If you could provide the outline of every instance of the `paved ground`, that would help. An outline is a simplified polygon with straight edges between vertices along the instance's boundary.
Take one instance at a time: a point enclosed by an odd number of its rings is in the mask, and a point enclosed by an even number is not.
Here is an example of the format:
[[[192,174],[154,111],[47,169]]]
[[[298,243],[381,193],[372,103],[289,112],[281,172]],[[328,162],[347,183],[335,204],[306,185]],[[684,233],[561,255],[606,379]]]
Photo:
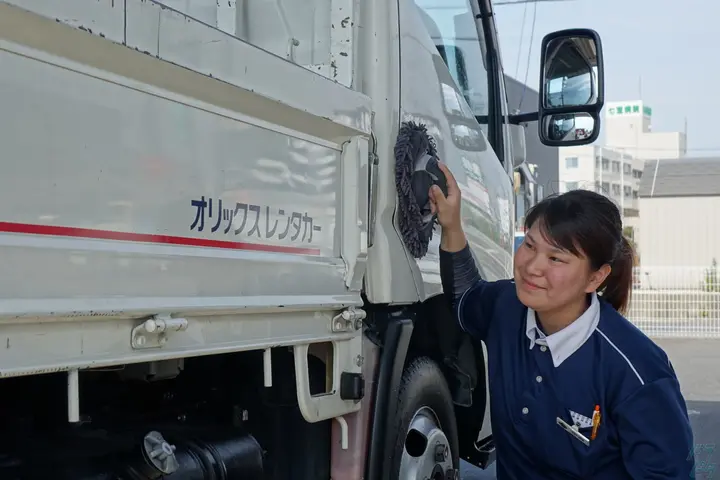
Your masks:
[[[657,343],[663,347],[668,354],[678,375],[687,404],[695,438],[697,470],[695,478],[699,480],[720,479],[720,340],[668,339],[656,339]],[[461,470],[462,480],[487,480],[496,479],[494,465],[486,472],[467,464],[463,464]],[[719,448],[715,448],[717,443]]]

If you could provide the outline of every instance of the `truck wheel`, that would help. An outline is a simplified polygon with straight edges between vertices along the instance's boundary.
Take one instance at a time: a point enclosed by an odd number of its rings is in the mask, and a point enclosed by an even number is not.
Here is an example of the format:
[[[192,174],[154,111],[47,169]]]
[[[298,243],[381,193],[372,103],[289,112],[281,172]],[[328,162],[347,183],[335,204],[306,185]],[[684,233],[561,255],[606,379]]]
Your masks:
[[[420,357],[413,360],[405,369],[399,391],[399,402],[397,407],[393,463],[393,478],[397,480],[442,480],[455,479],[459,470],[459,453],[457,428],[453,402],[444,376],[437,364],[427,357]]]

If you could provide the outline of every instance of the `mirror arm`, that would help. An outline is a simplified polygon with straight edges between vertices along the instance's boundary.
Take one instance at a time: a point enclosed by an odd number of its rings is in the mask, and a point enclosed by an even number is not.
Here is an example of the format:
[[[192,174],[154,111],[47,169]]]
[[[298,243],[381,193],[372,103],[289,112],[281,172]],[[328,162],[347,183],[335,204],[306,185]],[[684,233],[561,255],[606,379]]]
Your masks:
[[[509,123],[512,125],[518,125],[535,121],[539,121],[539,112],[532,112],[528,113],[513,114],[509,115]]]

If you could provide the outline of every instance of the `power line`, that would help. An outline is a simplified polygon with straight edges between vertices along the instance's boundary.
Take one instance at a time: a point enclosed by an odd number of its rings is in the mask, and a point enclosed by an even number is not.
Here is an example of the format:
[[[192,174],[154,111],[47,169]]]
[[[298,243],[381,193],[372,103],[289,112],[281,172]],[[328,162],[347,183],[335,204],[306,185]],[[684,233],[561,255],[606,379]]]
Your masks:
[[[493,5],[497,6],[518,5],[532,3],[536,4],[540,2],[551,2],[572,1],[576,0],[503,0],[500,1],[493,2]]]
[[[528,3],[526,2],[523,9],[523,15],[521,25],[521,34],[520,38],[517,58],[514,78],[518,78],[519,73],[519,69],[523,40],[525,28],[526,12],[527,14]]]
[[[524,83],[523,81],[524,86],[519,103],[518,110],[521,111],[524,98],[527,88],[527,82],[529,74],[529,69],[531,58],[532,49],[537,15],[537,2],[532,2],[534,3],[533,10],[533,17],[529,43],[527,60],[525,76]]]
[[[523,5],[531,3],[535,4],[540,2],[544,3],[549,2],[559,2],[578,1],[576,0],[501,0],[499,1],[493,1],[493,6],[502,6]],[[462,7],[455,5],[432,5],[430,6],[424,6],[423,9],[450,10],[457,10]]]

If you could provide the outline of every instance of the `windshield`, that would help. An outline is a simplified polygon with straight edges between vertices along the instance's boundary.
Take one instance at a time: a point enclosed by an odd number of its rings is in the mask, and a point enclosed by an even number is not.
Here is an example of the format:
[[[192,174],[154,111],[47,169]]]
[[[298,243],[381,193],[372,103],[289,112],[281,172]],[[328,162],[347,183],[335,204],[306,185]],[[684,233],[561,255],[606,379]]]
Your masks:
[[[474,17],[468,0],[415,0],[430,35],[457,85],[474,116],[488,116],[488,74],[485,66],[484,39],[479,36]]]

